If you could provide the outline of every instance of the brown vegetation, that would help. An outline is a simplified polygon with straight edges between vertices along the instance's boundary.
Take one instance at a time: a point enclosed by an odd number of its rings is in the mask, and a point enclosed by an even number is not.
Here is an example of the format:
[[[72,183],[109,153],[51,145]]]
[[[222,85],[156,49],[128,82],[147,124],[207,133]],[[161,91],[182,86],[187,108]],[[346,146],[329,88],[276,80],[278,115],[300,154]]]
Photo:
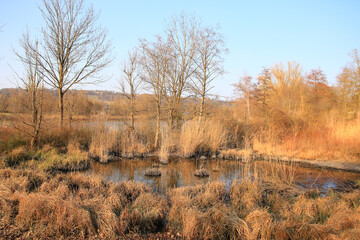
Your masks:
[[[324,197],[319,192],[295,188],[290,181],[291,173],[274,168],[275,174],[257,173],[251,178],[233,182],[228,190],[224,183],[216,182],[201,185],[169,189],[165,195],[154,194],[148,185],[131,181],[120,183],[105,182],[98,176],[85,176],[79,173],[51,175],[42,171],[27,170],[5,168],[0,170],[0,236],[4,238],[49,238],[53,237],[76,238],[112,238],[130,236],[135,233],[142,234],[167,231],[187,239],[310,239],[316,238],[356,239],[357,230],[360,226],[359,208],[360,204],[360,191],[355,189],[348,193],[328,192]],[[262,181],[257,174],[262,174]]]
[[[224,72],[222,55],[226,52],[223,37],[216,28],[202,25],[196,17],[183,15],[171,18],[162,34],[153,42],[142,39],[139,48],[129,55],[129,62],[123,66],[122,94],[94,91],[71,91],[75,85],[104,78],[96,75],[111,62],[110,45],[102,28],[96,28],[97,16],[92,8],[84,8],[84,1],[43,0],[42,12],[45,23],[40,48],[26,34],[22,44],[24,54],[16,54],[29,70],[22,89],[0,90],[0,238],[115,238],[166,231],[187,239],[356,239],[360,233],[360,198],[359,185],[349,193],[329,192],[323,196],[315,191],[293,187],[294,173],[292,167],[282,166],[256,172],[240,181],[234,181],[228,190],[224,183],[213,182],[203,185],[170,189],[163,195],[153,193],[148,185],[131,181],[119,183],[106,182],[98,176],[86,176],[79,173],[61,173],[83,170],[90,166],[89,156],[105,164],[115,156],[126,158],[144,157],[152,153],[158,155],[161,163],[166,164],[171,156],[233,159],[248,163],[254,159],[254,151],[264,156],[283,155],[294,157],[359,163],[360,149],[360,58],[356,49],[352,54],[352,61],[339,73],[336,87],[329,85],[322,69],[312,69],[306,74],[299,63],[276,64],[263,70],[257,78],[244,74],[234,86],[237,100],[222,101],[210,96],[211,83]],[[194,176],[207,177],[210,173],[202,161]],[[161,171],[155,167],[144,171],[146,176],[161,176]],[[43,81],[56,91],[43,88]],[[53,121],[60,117],[60,129]],[[68,125],[64,121],[64,116],[68,116]],[[60,112],[55,113],[57,102]]]
[[[126,182],[119,184],[105,183],[102,179],[92,176],[86,177],[80,174],[60,175],[53,177],[42,172],[36,173],[31,171],[4,169],[0,171],[1,183],[0,187],[1,191],[0,204],[1,211],[0,228],[0,236],[7,238],[16,236],[26,238],[43,238],[56,237],[83,238],[93,236],[104,238],[112,238],[136,231],[146,233],[160,230],[163,225],[163,219],[168,207],[166,201],[161,197],[150,192],[150,188],[143,184],[132,182]]]

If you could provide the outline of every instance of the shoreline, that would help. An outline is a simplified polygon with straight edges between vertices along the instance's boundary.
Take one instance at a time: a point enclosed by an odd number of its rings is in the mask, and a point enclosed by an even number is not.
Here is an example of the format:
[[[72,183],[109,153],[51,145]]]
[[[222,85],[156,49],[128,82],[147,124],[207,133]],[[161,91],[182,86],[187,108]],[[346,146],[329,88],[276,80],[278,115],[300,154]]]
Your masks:
[[[306,159],[293,157],[283,156],[270,155],[253,152],[247,157],[251,160],[244,160],[246,157],[233,154],[225,156],[221,153],[215,155],[215,154],[210,157],[206,157],[207,160],[227,160],[240,161],[244,163],[256,161],[275,161],[282,162],[288,164],[294,164],[304,167],[319,168],[344,171],[360,173],[360,163],[339,162],[332,160],[321,161],[312,159]],[[114,157],[126,160],[130,160],[136,158],[147,160],[150,159],[159,158],[157,154],[153,153],[149,153],[141,156],[135,156],[131,157],[125,156],[118,156]],[[177,154],[171,154],[169,157],[169,162],[173,159],[185,159],[202,160],[200,159],[205,156],[203,155],[188,157],[184,157]],[[117,161],[113,159],[108,162]]]
[[[294,163],[298,165],[306,167],[319,168],[344,171],[360,173],[360,162],[359,164],[346,162],[337,162],[332,160],[326,161],[322,161],[310,159],[306,159],[296,158],[284,156],[271,156],[263,154],[254,154],[256,159],[260,158],[261,160],[270,161],[277,161],[287,163],[289,164]]]

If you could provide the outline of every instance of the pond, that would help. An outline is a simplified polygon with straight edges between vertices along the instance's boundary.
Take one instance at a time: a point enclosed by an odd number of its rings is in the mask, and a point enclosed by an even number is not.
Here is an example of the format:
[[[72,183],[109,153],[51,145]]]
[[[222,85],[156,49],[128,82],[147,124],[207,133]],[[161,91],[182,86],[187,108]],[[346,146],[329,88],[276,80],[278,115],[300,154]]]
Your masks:
[[[225,182],[227,189],[234,180],[240,180],[250,178],[272,178],[275,180],[280,179],[290,181],[303,188],[316,188],[323,192],[329,189],[342,189],[352,183],[360,179],[360,173],[347,172],[336,170],[330,170],[314,168],[308,168],[280,163],[258,161],[251,163],[242,163],[238,161],[220,160],[214,160],[202,161],[191,159],[179,159],[170,161],[168,165],[158,165],[161,172],[161,177],[150,177],[144,175],[145,170],[157,164],[157,159],[146,160],[134,159],[130,160],[124,159],[120,159],[106,164],[92,163],[91,167],[84,173],[89,174],[98,174],[104,177],[106,181],[120,182],[128,180],[133,180],[149,184],[153,190],[163,194],[167,188],[204,184],[210,181],[218,181]],[[201,166],[209,170],[210,176],[201,178],[194,176],[195,171]]]

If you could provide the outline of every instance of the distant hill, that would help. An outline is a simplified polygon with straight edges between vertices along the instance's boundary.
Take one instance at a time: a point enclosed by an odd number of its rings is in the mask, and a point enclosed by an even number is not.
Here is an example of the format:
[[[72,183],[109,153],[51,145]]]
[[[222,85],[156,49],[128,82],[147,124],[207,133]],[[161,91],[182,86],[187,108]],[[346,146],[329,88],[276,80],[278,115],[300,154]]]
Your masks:
[[[124,98],[120,92],[105,90],[70,90],[73,91],[77,91],[81,93],[85,93],[88,97],[90,99],[96,100],[104,102],[109,102],[113,101],[115,97],[120,98]],[[4,95],[9,96],[13,94],[15,94],[15,95],[24,90],[19,88],[3,88],[5,89],[0,89],[0,96]],[[215,97],[211,97],[214,103],[215,102],[219,104],[228,104],[232,101],[222,100]],[[57,91],[52,89],[46,89],[46,91],[47,91],[54,95],[54,97],[57,97]],[[193,101],[193,98],[186,98],[185,96],[184,101],[186,102]],[[144,97],[151,95],[152,94],[139,94],[139,96]]]
[[[73,91],[85,92],[88,97],[92,99],[103,101],[111,101],[115,98],[113,97],[122,97],[120,92],[111,91],[105,90],[70,90]],[[16,94],[24,90],[20,88],[3,88],[5,89],[0,89],[0,95],[5,95],[9,96],[12,94],[16,93]],[[48,89],[45,90],[52,93],[56,96],[57,94],[56,90]]]

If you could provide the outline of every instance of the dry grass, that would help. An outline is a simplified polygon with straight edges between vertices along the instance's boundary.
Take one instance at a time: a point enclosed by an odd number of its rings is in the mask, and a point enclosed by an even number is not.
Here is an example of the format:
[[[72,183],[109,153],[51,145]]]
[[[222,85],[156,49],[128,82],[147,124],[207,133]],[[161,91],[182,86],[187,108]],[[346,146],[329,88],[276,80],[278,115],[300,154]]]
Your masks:
[[[117,143],[118,129],[116,128],[112,128],[106,125],[107,116],[103,112],[94,117],[95,120],[92,127],[93,127],[91,138],[91,142],[89,148],[89,152],[94,158],[98,158],[101,163],[108,163],[110,156],[110,152],[115,148]]]
[[[125,130],[118,135],[118,147],[117,152],[121,153],[122,157],[131,158],[138,157],[142,157],[146,156],[149,152],[150,151],[150,147],[145,137],[138,132],[131,132],[127,130]]]
[[[28,149],[22,146],[12,150],[5,158],[5,161],[6,165],[11,167],[16,166],[22,163],[27,161],[32,158],[33,153]]]
[[[88,157],[88,153],[81,150],[78,143],[71,142],[68,146],[66,153],[62,153],[58,150],[47,145],[42,149],[37,152],[36,157],[37,158],[25,164],[27,166],[32,168],[36,168],[41,170],[53,172],[58,171],[72,171],[83,170],[89,167],[90,162]]]
[[[149,232],[158,231],[162,229],[168,206],[163,196],[153,194],[147,185],[133,182],[125,182],[120,184],[106,183],[100,178],[94,176],[88,177],[79,174],[57,175],[53,177],[41,171],[38,175],[32,171],[5,169],[0,171],[0,237],[11,238],[12,234],[18,233],[25,238],[87,238],[91,236],[96,236],[100,238],[114,238],[130,232]]]
[[[227,239],[232,235],[233,229],[236,224],[234,224],[236,216],[233,211],[226,207],[225,202],[226,193],[225,188],[225,184],[221,183],[210,183],[205,186],[183,187],[174,189],[169,192],[171,207],[169,214],[169,224],[172,231],[180,232],[185,239]]]
[[[80,143],[72,141],[68,144],[66,152],[55,148],[49,145],[44,145],[43,148],[39,149],[36,151],[31,151],[23,147],[19,147],[15,149],[2,159],[0,159],[2,167],[1,168],[9,167],[24,168],[29,168],[35,170],[42,170],[51,172],[62,171],[75,171],[87,169],[89,167],[90,163],[88,156],[88,153],[80,149]]]
[[[226,131],[224,127],[220,122],[213,120],[207,120],[200,122],[197,120],[190,120],[192,121],[185,122],[181,129],[179,141],[179,150],[181,155],[185,157],[190,157],[209,152],[214,152],[218,151],[221,146],[225,144],[226,136]]]
[[[288,135],[282,140],[277,139],[276,137],[268,136],[260,140],[258,137],[254,142],[254,149],[269,155],[283,155],[293,157],[297,157],[309,159],[332,160],[351,162],[359,162],[360,150],[360,138],[358,137],[360,134],[360,121],[354,121],[352,122],[344,122],[330,123],[319,126],[310,126],[306,129],[302,130],[295,135]],[[261,135],[273,134],[269,132]]]
[[[159,157],[161,163],[166,164],[168,163],[170,154],[175,151],[175,140],[176,136],[175,132],[170,130],[167,126],[165,126],[161,128],[161,144],[160,149],[158,153]]]
[[[3,123],[1,127],[0,125],[0,137],[1,135],[0,142],[0,153],[8,153],[12,151],[13,149],[26,145],[27,141],[29,140],[27,136],[22,135],[17,131],[6,124],[4,127]]]
[[[255,180],[234,181],[227,192],[224,183],[217,182],[189,187],[182,187],[168,190],[165,196],[152,193],[148,185],[131,181],[120,183],[105,183],[103,179],[97,176],[85,176],[81,174],[60,174],[53,176],[47,173],[7,168],[0,170],[0,238],[100,238],[109,239],[127,237],[127,234],[138,233],[144,234],[161,231],[166,228],[186,239],[325,239],[357,239],[360,226],[360,190],[355,190],[349,193],[329,193],[325,196],[296,192],[290,188],[284,189],[266,182]]]

